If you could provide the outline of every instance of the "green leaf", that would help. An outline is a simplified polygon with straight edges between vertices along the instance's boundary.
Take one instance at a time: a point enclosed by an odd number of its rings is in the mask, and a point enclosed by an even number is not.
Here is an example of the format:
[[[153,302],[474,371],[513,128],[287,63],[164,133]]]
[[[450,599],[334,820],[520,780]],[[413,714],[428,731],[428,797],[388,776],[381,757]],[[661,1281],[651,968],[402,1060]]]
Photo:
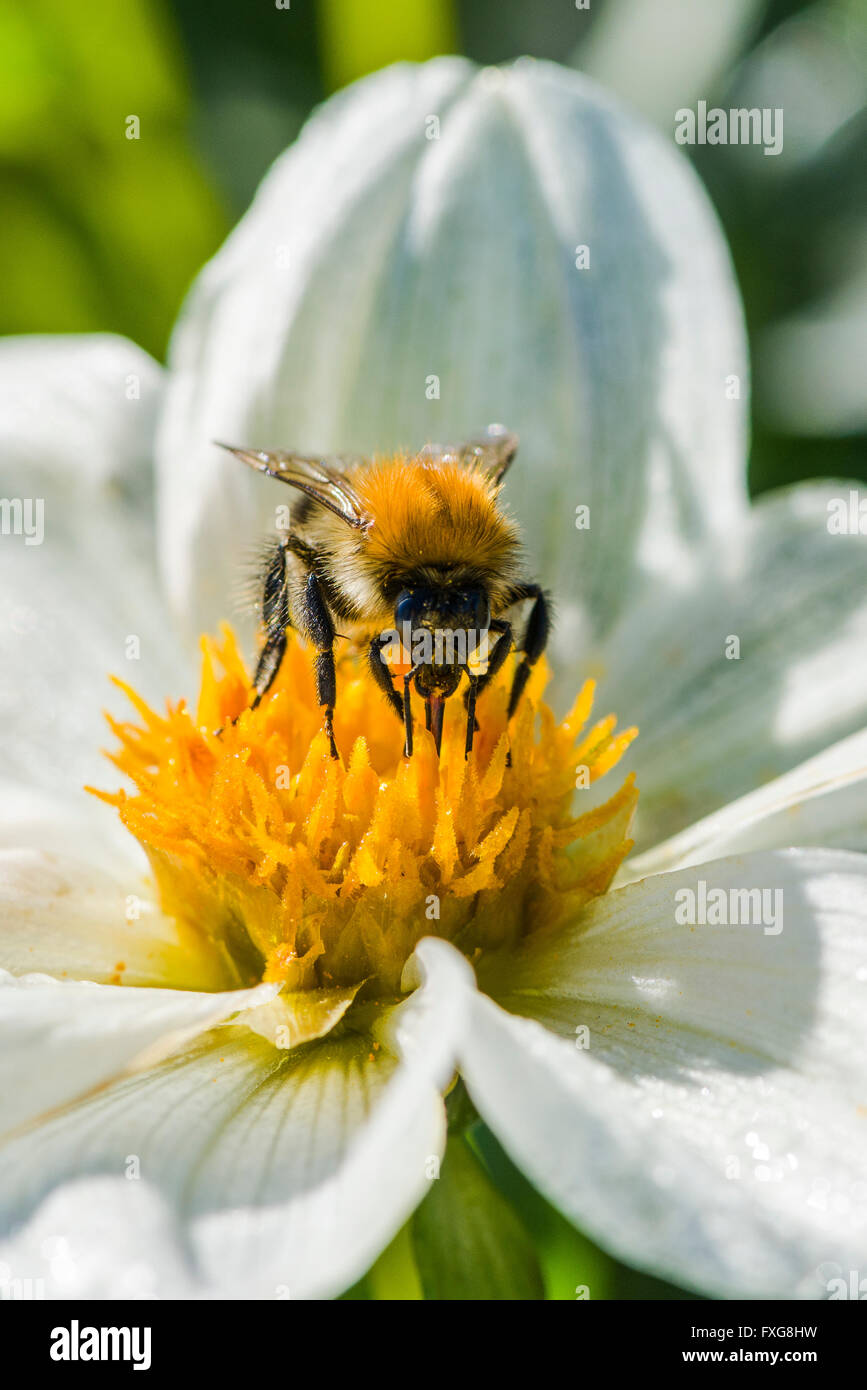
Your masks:
[[[5,211],[0,236],[0,260],[16,267],[0,306],[0,333],[110,330],[125,333],[159,356],[189,278],[220,242],[225,230],[224,214],[189,143],[190,98],[176,32],[161,7],[150,0],[92,0],[85,19],[61,0],[33,0],[24,8],[12,0],[0,0],[0,200]]]
[[[547,1301],[569,1301],[591,1299],[595,1301],[611,1298],[617,1263],[573,1226],[538,1192],[508,1157],[495,1137],[482,1122],[478,1122],[467,1137],[495,1183],[516,1211],[533,1239],[543,1274]]]
[[[414,0],[413,4],[395,5],[392,0],[368,0],[361,6],[354,0],[319,0],[318,17],[323,67],[327,86],[333,90],[363,75],[396,61],[423,61],[437,54],[458,51],[454,0]]]
[[[416,1266],[409,1225],[405,1225],[378,1258],[357,1289],[355,1296],[376,1301],[418,1301],[424,1298]]]
[[[432,1180],[431,1190],[412,1219],[410,1228],[415,1257],[425,1298],[438,1300],[541,1300],[544,1296],[542,1275],[530,1237],[513,1209],[493,1184],[463,1137],[455,1134],[449,1139],[439,1178]]]

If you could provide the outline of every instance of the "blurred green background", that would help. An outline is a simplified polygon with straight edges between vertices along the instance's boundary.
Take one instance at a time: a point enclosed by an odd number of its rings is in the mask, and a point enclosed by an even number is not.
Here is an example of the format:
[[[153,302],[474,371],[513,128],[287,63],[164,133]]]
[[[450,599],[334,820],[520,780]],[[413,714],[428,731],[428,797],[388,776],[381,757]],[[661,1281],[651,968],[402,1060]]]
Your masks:
[[[754,369],[751,482],[754,492],[813,475],[867,478],[867,0],[594,0],[583,10],[572,0],[182,0],[90,0],[84,10],[60,0],[0,0],[0,333],[112,330],[127,335],[162,359],[181,298],[192,277],[242,213],[269,163],[294,138],[311,107],[337,88],[396,59],[459,51],[484,64],[527,53],[568,63],[604,81],[673,139],[675,111],[704,97],[710,105],[784,107],[784,152],[771,159],[756,147],[696,147],[689,151],[726,227],[744,297]],[[529,1189],[484,1129],[457,1127],[443,1178],[416,1219],[350,1297],[435,1297],[575,1296],[576,1286],[589,1285],[591,1298],[664,1298],[684,1295],[609,1259],[576,1233]],[[478,1220],[456,1267],[435,1233],[471,1208]],[[126,138],[131,115],[139,117],[142,139]],[[475,1260],[470,1286],[460,1283]],[[495,1246],[507,1251],[498,1267]]]

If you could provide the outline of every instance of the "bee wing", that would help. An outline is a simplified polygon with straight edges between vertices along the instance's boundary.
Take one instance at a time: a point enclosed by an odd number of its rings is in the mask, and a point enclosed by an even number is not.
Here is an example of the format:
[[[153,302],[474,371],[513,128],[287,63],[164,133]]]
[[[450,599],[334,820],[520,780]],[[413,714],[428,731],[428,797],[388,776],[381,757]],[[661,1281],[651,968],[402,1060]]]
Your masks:
[[[518,437],[501,425],[490,425],[482,437],[459,445],[446,446],[431,444],[421,450],[418,457],[479,466],[496,483],[502,479],[516,454],[518,446]]]
[[[332,458],[305,456],[278,450],[260,450],[220,444],[250,467],[298,489],[336,514],[353,527],[362,528],[368,520],[358,493],[342,471],[348,464],[363,461],[355,458]]]

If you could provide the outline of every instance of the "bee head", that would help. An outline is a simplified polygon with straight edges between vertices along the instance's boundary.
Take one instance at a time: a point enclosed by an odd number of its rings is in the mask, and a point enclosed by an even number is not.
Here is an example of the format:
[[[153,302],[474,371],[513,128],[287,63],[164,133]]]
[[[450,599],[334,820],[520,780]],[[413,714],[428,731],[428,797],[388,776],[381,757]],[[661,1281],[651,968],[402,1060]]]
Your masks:
[[[424,587],[405,588],[397,597],[395,609],[395,626],[401,632],[404,623],[408,623],[411,629],[469,629],[479,632],[487,630],[491,621],[490,605],[487,593],[482,588]]]

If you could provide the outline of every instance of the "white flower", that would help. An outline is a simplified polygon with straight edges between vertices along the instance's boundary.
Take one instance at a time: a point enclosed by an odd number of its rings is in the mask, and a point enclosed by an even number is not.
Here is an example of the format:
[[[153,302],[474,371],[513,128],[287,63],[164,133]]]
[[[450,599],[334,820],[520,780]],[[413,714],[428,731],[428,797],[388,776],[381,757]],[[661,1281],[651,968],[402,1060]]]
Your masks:
[[[0,992],[1,1262],[59,1294],[332,1296],[359,1277],[421,1199],[446,1138],[442,1093],[457,1067],[480,1114],[538,1188],[599,1242],[626,1259],[717,1295],[823,1296],[819,1265],[858,1268],[867,1222],[864,1055],[867,983],[865,817],[867,666],[864,538],[828,533],[828,485],[799,487],[747,508],[743,477],[746,368],[740,313],[725,250],[704,196],[679,155],[584,80],[539,63],[488,74],[451,60],[387,71],[332,100],[269,175],[249,214],[197,283],[181,318],[166,375],[132,346],[115,339],[10,340],[0,346],[4,488],[8,497],[45,500],[45,543],[5,534],[0,545],[4,795],[0,804]],[[355,451],[471,435],[501,417],[523,437],[510,494],[541,576],[562,599],[559,678],[574,689],[592,665],[611,704],[642,730],[628,757],[639,775],[642,856],[563,930],[469,964],[447,940],[424,940],[406,967],[406,999],[377,1013],[372,1032],[339,1030],[280,1053],[254,1027],[278,992],[272,983],[243,987],[195,935],[159,909],[135,842],[76,790],[95,780],[105,673],[135,661],[134,683],[157,701],[189,687],[189,644],[173,635],[157,582],[151,511],[171,603],[190,629],[225,616],[234,563],[278,498],[221,457],[209,440]],[[783,930],[678,923],[676,895],[703,882],[706,892],[782,891]],[[590,506],[590,530],[574,529],[577,505]],[[149,480],[155,429],[159,485]]]

